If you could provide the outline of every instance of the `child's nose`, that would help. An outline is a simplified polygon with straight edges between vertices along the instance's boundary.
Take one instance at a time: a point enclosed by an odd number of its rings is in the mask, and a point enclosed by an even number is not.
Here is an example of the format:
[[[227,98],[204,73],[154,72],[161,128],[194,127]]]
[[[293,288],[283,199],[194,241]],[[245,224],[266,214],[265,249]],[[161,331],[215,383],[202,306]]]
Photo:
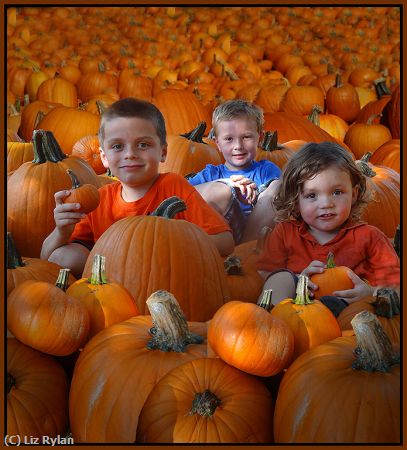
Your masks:
[[[320,196],[320,205],[323,207],[331,207],[333,204],[333,200],[332,196],[328,195],[324,196]]]

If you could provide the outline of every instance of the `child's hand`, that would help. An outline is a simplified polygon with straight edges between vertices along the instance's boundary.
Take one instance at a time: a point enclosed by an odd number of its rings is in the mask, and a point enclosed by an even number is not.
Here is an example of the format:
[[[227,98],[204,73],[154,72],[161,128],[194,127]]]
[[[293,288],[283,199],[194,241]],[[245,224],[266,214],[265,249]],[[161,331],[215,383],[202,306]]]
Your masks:
[[[232,175],[229,179],[233,182],[234,186],[240,190],[240,197],[243,202],[251,204],[255,203],[257,199],[257,187],[255,183],[251,179],[247,178],[242,175]]]
[[[325,263],[317,260],[313,260],[301,273],[301,275],[306,275],[309,279],[308,284],[308,288],[309,288],[311,292],[310,293],[312,297],[313,295],[313,291],[317,289],[318,289],[318,285],[317,285],[310,280],[310,278],[312,275],[324,272],[326,265]]]
[[[340,297],[347,301],[348,303],[352,303],[357,301],[365,297],[372,296],[374,291],[374,287],[370,286],[366,283],[351,270],[348,270],[348,275],[354,285],[353,289],[344,290],[340,291],[335,291],[331,294],[334,296]]]
[[[71,235],[76,223],[87,215],[76,211],[80,208],[80,203],[63,203],[63,199],[68,196],[72,192],[69,190],[56,192],[54,196],[56,205],[54,209],[54,217],[56,226],[62,234]]]

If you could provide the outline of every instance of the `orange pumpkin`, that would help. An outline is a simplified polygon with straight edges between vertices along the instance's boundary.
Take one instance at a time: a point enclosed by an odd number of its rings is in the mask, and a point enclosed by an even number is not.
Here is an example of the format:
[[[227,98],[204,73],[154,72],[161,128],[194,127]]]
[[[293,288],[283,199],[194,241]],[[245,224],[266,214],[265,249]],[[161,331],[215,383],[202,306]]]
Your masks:
[[[88,214],[95,209],[96,209],[100,202],[100,195],[98,190],[96,186],[92,184],[81,184],[75,174],[71,169],[67,169],[66,173],[67,172],[71,179],[72,183],[71,192],[63,199],[63,203],[80,203],[80,208],[76,211]]]
[[[32,161],[34,157],[33,147],[32,143],[22,142],[7,142],[7,173],[15,170],[19,167],[25,162]]]
[[[13,289],[7,300],[7,326],[13,335],[23,343],[42,352],[59,356],[71,354],[80,348],[86,340],[89,330],[89,313],[79,300],[69,297],[64,290],[67,286],[69,270],[61,268],[56,284],[33,280],[26,280]]]
[[[272,132],[267,131],[264,136],[262,144],[257,149],[255,160],[257,161],[264,160],[268,160],[274,163],[281,169],[284,167],[287,162],[294,154],[296,150],[291,147],[290,144],[291,143],[283,144],[278,143],[278,131]],[[301,142],[305,144],[305,140]]]
[[[92,273],[90,278],[83,278],[70,285],[66,291],[67,295],[79,299],[85,306],[89,313],[90,319],[90,328],[88,337],[90,338],[103,329],[115,323],[121,322],[139,314],[138,308],[134,299],[124,286],[107,280],[105,269],[105,257],[101,255],[95,255],[93,262]]]
[[[310,300],[308,293],[308,280],[306,276],[300,274],[295,299],[284,299],[273,307],[270,313],[273,316],[279,318],[288,324],[294,335],[294,347],[293,360],[306,351],[316,346],[341,336],[341,330],[337,320],[330,310],[318,300]]]
[[[273,409],[273,401],[270,393],[261,381],[230,366],[221,360],[213,358],[201,358],[186,363],[174,368],[158,382],[147,399],[141,412],[137,432],[137,442],[141,444],[148,443],[259,443],[271,443],[273,439],[272,425]]]
[[[332,295],[332,292],[339,290],[344,290],[351,289],[354,287],[352,282],[348,275],[349,268],[342,266],[336,266],[333,253],[329,252],[328,254],[326,268],[323,273],[318,274],[314,274],[310,277],[311,281],[317,285],[318,289],[314,291],[314,297],[317,301],[323,296]]]
[[[356,88],[349,83],[342,83],[341,77],[338,73],[336,76],[336,81],[335,85],[329,88],[326,94],[326,105],[328,113],[336,115],[340,117],[348,123],[354,122],[360,110],[360,103]]]
[[[275,406],[274,421],[274,437],[276,443],[325,444],[373,444],[377,443],[396,444],[400,442],[400,411],[400,354],[392,345],[374,314],[364,310],[353,319],[352,324],[356,336],[340,337],[312,349],[297,358],[288,369],[281,382]]]
[[[77,91],[75,85],[69,81],[59,77],[51,78],[44,81],[38,88],[37,92],[36,99],[45,102],[59,103],[67,107],[71,107],[76,108],[78,105],[78,100]]]
[[[74,156],[79,157],[86,161],[93,169],[98,175],[105,173],[106,169],[103,164],[100,157],[100,145],[99,140],[97,135],[86,135],[79,139],[73,146],[71,155]]]
[[[33,442],[32,438],[37,438],[39,443],[44,435],[53,438],[65,436],[68,425],[68,405],[69,383],[67,375],[61,365],[53,358],[25,345],[14,338],[7,338],[7,428],[6,433],[10,438],[9,442],[15,444],[18,438],[23,442]],[[4,442],[7,444],[7,437]]]
[[[208,341],[215,354],[232,366],[251,374],[261,376],[272,376],[286,368],[291,360],[294,348],[294,336],[288,325],[280,319],[272,316],[269,312],[271,305],[271,291],[266,291],[263,300],[258,304],[244,302],[236,300],[229,301],[218,309],[209,323],[208,332]]]
[[[157,382],[173,368],[194,359],[205,357],[207,353],[206,334],[207,323],[187,322],[174,296],[164,291],[156,291],[146,302],[150,310],[150,315],[137,316],[102,330],[89,341],[81,353],[75,365],[71,386],[69,402],[70,424],[75,442],[126,443],[135,443],[136,433],[140,412],[149,394],[154,388]],[[126,383],[117,382],[119,374]]]

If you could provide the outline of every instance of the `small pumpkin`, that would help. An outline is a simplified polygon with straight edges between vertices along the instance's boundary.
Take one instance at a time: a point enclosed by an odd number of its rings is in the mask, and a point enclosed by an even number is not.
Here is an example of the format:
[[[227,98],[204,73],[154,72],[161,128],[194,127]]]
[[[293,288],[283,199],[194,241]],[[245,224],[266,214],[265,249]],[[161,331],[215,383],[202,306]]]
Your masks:
[[[333,114],[340,117],[349,124],[355,120],[360,110],[360,103],[358,94],[354,86],[349,83],[343,83],[340,74],[336,74],[336,80],[335,85],[329,88],[326,94],[326,105],[328,113]]]
[[[92,184],[81,184],[75,174],[71,169],[67,169],[67,173],[70,177],[72,182],[71,193],[63,199],[63,203],[79,203],[80,207],[77,211],[79,212],[86,213],[86,214],[96,209],[100,202],[100,195],[98,190],[96,186]]]
[[[67,295],[65,291],[67,285],[69,270],[61,268],[56,284],[33,280],[27,280],[16,286],[7,298],[7,326],[13,335],[23,343],[32,347],[42,352],[58,356],[68,355],[79,349],[86,339],[89,331],[89,313],[80,301]]]
[[[354,287],[353,283],[349,277],[348,274],[349,269],[345,266],[336,266],[333,253],[329,251],[327,258],[326,268],[323,273],[317,274],[313,274],[309,279],[318,286],[318,289],[314,291],[314,298],[318,300],[323,296],[330,295],[335,291],[351,289]]]
[[[88,163],[98,175],[105,173],[106,169],[103,164],[101,160],[100,153],[100,146],[99,139],[97,135],[86,135],[81,138],[73,145],[72,152],[72,156],[80,157]]]
[[[295,299],[288,298],[281,301],[273,307],[270,314],[281,319],[287,323],[292,331],[294,336],[294,347],[293,360],[306,351],[316,346],[341,336],[341,329],[333,313],[323,304],[318,300],[310,300],[308,293],[308,278],[301,274],[298,281],[296,295]]]
[[[89,312],[90,322],[89,339],[103,329],[115,323],[121,322],[127,319],[138,315],[139,313],[136,303],[134,299],[125,287],[117,283],[108,281],[105,269],[105,257],[97,254],[93,260],[92,272],[90,278],[83,278],[71,284],[66,291],[68,295],[81,301]]]
[[[251,374],[261,376],[271,376],[278,373],[288,366],[293,354],[294,346],[294,336],[288,325],[280,319],[272,316],[269,312],[271,305],[271,291],[266,291],[259,304],[249,303],[236,300],[229,301],[218,309],[209,323],[208,332],[208,341],[215,354],[232,366]]]

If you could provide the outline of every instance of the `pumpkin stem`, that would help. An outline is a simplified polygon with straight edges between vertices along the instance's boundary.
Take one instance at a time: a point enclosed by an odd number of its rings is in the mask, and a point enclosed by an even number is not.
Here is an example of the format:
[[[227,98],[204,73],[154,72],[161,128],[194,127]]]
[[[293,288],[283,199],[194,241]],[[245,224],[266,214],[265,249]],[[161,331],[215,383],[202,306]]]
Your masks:
[[[330,251],[327,256],[327,268],[332,268],[336,267],[336,265],[334,260],[334,256],[333,252]]]
[[[225,270],[228,275],[242,275],[242,270],[241,259],[236,255],[229,255],[224,261],[224,266]]]
[[[170,219],[174,218],[177,213],[181,212],[186,210],[186,206],[185,202],[175,195],[164,200],[149,216],[157,216],[166,218]]]
[[[400,363],[400,355],[393,350],[392,344],[375,314],[368,311],[361,311],[352,319],[351,324],[356,336],[357,346],[354,351],[356,358],[351,367],[356,370],[363,370],[369,372],[379,371],[382,372],[388,372],[391,366]]]
[[[14,386],[16,385],[16,381],[14,377],[11,374],[7,373],[7,393],[9,393],[13,387]]]
[[[359,169],[366,177],[372,178],[377,175],[376,174],[376,173],[371,167],[368,163],[372,155],[372,153],[370,152],[366,152],[362,157],[360,160],[356,161],[356,164]]]
[[[384,96],[390,96],[391,94],[391,92],[387,86],[385,82],[385,78],[382,77],[375,80],[374,83],[375,88],[378,99],[380,99]]]
[[[21,257],[16,247],[14,240],[13,240],[11,232],[7,232],[7,268],[10,269],[15,269],[18,267],[24,267],[25,265],[23,262]]]
[[[37,163],[39,164],[47,162],[53,162],[57,163],[63,160],[68,157],[62,151],[52,132],[44,130],[39,129],[33,131],[33,136],[32,141],[33,145],[34,157],[33,163]]]
[[[310,299],[308,292],[308,283],[309,279],[307,276],[303,275],[299,275],[298,280],[298,282],[296,290],[296,298],[292,300],[292,303],[299,305],[306,305],[314,303],[314,301]]]
[[[97,253],[94,257],[92,265],[91,276],[87,281],[91,284],[94,285],[99,285],[106,284],[108,283],[105,271],[105,265],[106,257],[102,255],[98,254]]]
[[[66,291],[68,287],[68,283],[70,271],[70,269],[66,268],[62,268],[59,272],[58,277],[55,284],[58,288],[62,289],[64,292]]]
[[[221,404],[221,400],[207,388],[204,392],[200,393],[196,393],[193,401],[191,410],[189,411],[189,415],[198,414],[203,417],[210,417],[214,414],[217,407]]]
[[[261,147],[262,150],[267,152],[271,152],[275,150],[280,149],[283,147],[278,144],[278,134],[277,130],[273,132],[271,131],[266,131],[264,137]]]
[[[261,307],[267,311],[270,312],[273,306],[272,301],[272,289],[271,289],[264,290],[263,295],[259,300],[258,299],[257,305]]]
[[[80,187],[81,187],[80,181],[79,180],[75,174],[71,169],[67,169],[66,171],[70,177],[71,179],[72,185],[72,189],[76,189]]]
[[[104,112],[105,112],[107,108],[105,103],[102,100],[98,99],[97,101],[96,99],[96,105],[98,112],[99,115],[102,116]]]
[[[147,344],[147,349],[154,350],[184,352],[188,344],[198,344],[203,342],[203,337],[189,331],[187,321],[177,301],[173,295],[167,291],[163,290],[158,290],[151,295],[146,301],[147,306],[151,315],[153,326],[150,330],[152,336],[150,340]]]
[[[389,318],[389,319],[396,315],[400,315],[400,300],[398,294],[396,290],[391,288],[382,288],[377,291],[376,299],[371,303],[375,308],[375,314],[378,316]]]
[[[317,126],[320,127],[320,116],[323,111],[320,105],[313,105],[311,112],[308,116],[307,119]]]
[[[201,121],[193,130],[184,134],[179,135],[189,140],[194,141],[192,142],[204,143],[202,139],[204,136],[205,131],[207,125],[205,121]]]
[[[378,117],[382,117],[382,114],[378,114],[377,113],[370,115],[367,120],[365,125],[373,125],[374,123],[373,124],[374,119]]]
[[[341,76],[339,73],[337,73],[335,79],[335,87],[338,88],[343,86]]]

